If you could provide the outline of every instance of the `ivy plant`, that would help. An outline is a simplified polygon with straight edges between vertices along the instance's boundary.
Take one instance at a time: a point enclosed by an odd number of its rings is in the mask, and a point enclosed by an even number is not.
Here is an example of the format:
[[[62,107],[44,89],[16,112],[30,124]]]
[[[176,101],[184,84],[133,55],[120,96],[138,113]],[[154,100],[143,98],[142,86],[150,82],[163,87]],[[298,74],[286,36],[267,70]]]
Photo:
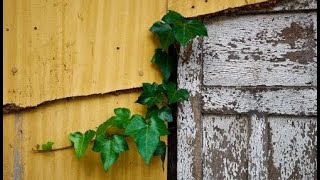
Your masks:
[[[160,70],[164,81],[160,84],[154,83],[142,83],[142,93],[135,102],[147,107],[147,111],[146,115],[132,114],[129,109],[122,107],[114,109],[114,115],[98,126],[97,130],[87,130],[84,134],[80,132],[69,133],[69,139],[74,149],[76,157],[79,159],[84,156],[89,146],[89,142],[93,142],[93,146],[92,151],[100,153],[102,164],[105,171],[108,171],[121,154],[129,149],[127,141],[130,137],[133,139],[138,152],[148,166],[153,156],[160,156],[162,161],[162,168],[164,168],[164,162],[166,155],[166,143],[160,140],[160,136],[167,136],[169,132],[167,124],[174,121],[171,107],[174,104],[183,101],[188,100],[189,94],[186,89],[178,89],[176,83],[170,79],[177,63],[175,59],[168,54],[168,48],[172,45],[177,45],[187,46],[195,37],[207,36],[207,31],[202,22],[194,19],[187,19],[177,12],[169,10],[162,18],[161,21],[157,21],[151,26],[150,31],[156,35],[160,43],[161,47],[155,49],[155,53],[151,60]],[[118,133],[110,134],[109,128],[116,128],[120,130]]]

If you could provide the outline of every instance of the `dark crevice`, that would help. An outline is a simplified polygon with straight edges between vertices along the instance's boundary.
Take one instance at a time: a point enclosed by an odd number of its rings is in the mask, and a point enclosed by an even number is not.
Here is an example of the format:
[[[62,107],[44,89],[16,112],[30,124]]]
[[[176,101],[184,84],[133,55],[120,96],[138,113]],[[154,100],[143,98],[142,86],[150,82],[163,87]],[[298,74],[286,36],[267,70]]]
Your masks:
[[[3,105],[3,113],[5,114],[18,112],[23,111],[31,110],[37,108],[37,107],[46,105],[52,103],[60,102],[66,100],[71,100],[83,98],[92,98],[101,96],[106,95],[113,95],[117,96],[124,93],[124,94],[133,92],[137,92],[142,91],[142,88],[140,87],[136,87],[138,88],[133,88],[120,90],[112,91],[113,92],[101,93],[97,94],[83,95],[77,96],[65,97],[57,99],[50,100],[42,102],[40,104],[33,106],[28,106],[22,107],[13,103],[10,103]]]
[[[279,0],[272,0],[268,1],[259,3],[251,4],[233,8],[229,8],[224,10],[212,13],[197,16],[193,17],[188,17],[191,18],[206,18],[204,19],[211,18],[225,16],[230,16],[249,15],[270,14],[274,14],[279,13],[279,14],[288,13],[303,13],[316,12],[317,9],[311,9],[313,8],[307,9],[286,9],[274,10],[272,9],[280,5],[281,5]]]
[[[167,173],[167,180],[176,180],[177,178],[177,104],[174,104],[170,106],[172,110],[173,118],[173,122],[168,123],[168,129],[170,130],[170,134],[168,136],[168,146]],[[174,61],[176,62],[174,65],[174,69],[175,69],[170,77],[169,81],[176,83],[177,83],[177,69],[178,55],[177,50],[174,45],[171,45],[168,50],[168,54],[173,57]]]

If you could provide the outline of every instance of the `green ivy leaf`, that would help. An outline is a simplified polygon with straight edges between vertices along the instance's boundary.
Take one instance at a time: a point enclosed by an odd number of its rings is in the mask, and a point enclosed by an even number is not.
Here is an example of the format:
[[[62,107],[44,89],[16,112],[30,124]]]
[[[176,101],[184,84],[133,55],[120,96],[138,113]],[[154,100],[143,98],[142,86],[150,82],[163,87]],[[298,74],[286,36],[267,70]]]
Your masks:
[[[150,128],[151,128],[156,131],[157,131],[160,136],[168,135],[168,130],[166,125],[164,121],[158,118],[154,117],[153,116],[150,120]]]
[[[183,46],[187,45],[189,42],[197,36],[207,36],[207,31],[204,25],[201,21],[195,20],[187,20],[180,14],[174,11],[169,10],[167,14],[162,18],[163,21],[173,26],[173,31],[175,39]]]
[[[166,49],[172,44],[175,42],[175,38],[173,32],[173,30],[169,24],[166,24],[162,22],[158,21],[159,22],[154,23],[152,27],[151,26],[150,31],[158,35],[162,49]]]
[[[133,115],[131,118],[131,120],[127,127],[126,126],[125,133],[127,135],[131,135],[129,136],[135,137],[138,132],[139,131],[144,128],[146,127],[146,123],[143,117],[139,115]]]
[[[136,143],[139,154],[141,155],[147,165],[149,165],[151,159],[155,151],[160,140],[160,136],[158,132],[150,127],[151,126],[146,126],[146,127],[140,130],[134,138],[134,139]]]
[[[197,36],[207,36],[207,31],[203,23],[197,20],[189,20],[184,23],[182,23],[173,27],[174,35],[177,41],[184,46],[188,44],[188,42],[195,38]]]
[[[148,165],[157,147],[160,140],[160,135],[164,135],[168,134],[168,131],[164,121],[160,120],[161,119],[151,118],[150,120],[150,124],[147,123],[143,117],[137,115],[134,119],[133,117],[131,121],[125,130],[125,134],[130,136],[134,138],[135,143],[136,143],[139,154],[140,154],[146,163]]]
[[[141,95],[139,96],[137,101],[136,102],[141,104],[146,105],[149,107],[159,104],[163,102],[163,98],[161,92],[161,87],[156,83],[151,84],[149,83],[143,83],[143,91]]]
[[[41,146],[41,150],[44,151],[51,151],[52,149],[52,147],[54,143],[55,142],[49,141],[45,144],[42,144]]]
[[[163,84],[162,83],[163,89],[164,89],[166,94],[168,98],[169,104],[175,103],[184,100],[188,100],[189,98],[189,92],[185,89],[177,89],[176,84],[175,84],[171,82],[167,82]]]
[[[152,63],[156,64],[160,69],[161,70],[164,81],[167,81],[169,78],[171,74],[174,69],[174,63],[175,61],[165,52],[160,49],[156,49],[156,51],[152,59]]]
[[[174,121],[173,120],[172,112],[170,107],[166,105],[167,106],[163,106],[160,110],[157,106],[154,106],[150,108],[148,108],[147,115],[146,114],[146,119],[150,119],[151,117],[155,117],[160,119],[164,121],[170,122]]]
[[[79,159],[84,155],[88,146],[90,142],[93,138],[95,135],[95,131],[91,130],[89,130],[84,133],[86,134],[83,134],[80,132],[71,133],[69,136],[69,139],[73,145],[75,150],[76,156]]]
[[[112,165],[118,158],[120,153],[124,152],[124,151],[128,150],[128,145],[126,141],[124,136],[120,135],[114,135],[110,138],[104,135],[98,135],[94,143],[92,150],[96,152],[101,152],[101,159],[105,171],[108,171],[109,169]]]
[[[131,113],[129,109],[125,108],[117,108],[115,109],[114,110],[115,116],[113,116],[99,126],[97,130],[97,135],[105,134],[107,129],[107,128],[111,127],[115,127],[121,129],[125,129],[125,128],[129,122],[130,121],[130,117]]]
[[[164,163],[166,155],[166,145],[164,141],[160,141],[155,152],[154,151],[154,156],[158,156],[159,154],[161,157],[162,165],[163,171],[164,169]]]
[[[170,10],[169,10],[167,14],[162,18],[162,22],[163,21],[169,24],[175,25],[179,25],[183,24],[185,20],[184,21],[184,17],[180,14],[174,11]]]
[[[159,111],[159,115],[160,119],[164,120],[168,122],[172,122],[173,120],[172,112],[170,107],[168,106],[163,106]]]

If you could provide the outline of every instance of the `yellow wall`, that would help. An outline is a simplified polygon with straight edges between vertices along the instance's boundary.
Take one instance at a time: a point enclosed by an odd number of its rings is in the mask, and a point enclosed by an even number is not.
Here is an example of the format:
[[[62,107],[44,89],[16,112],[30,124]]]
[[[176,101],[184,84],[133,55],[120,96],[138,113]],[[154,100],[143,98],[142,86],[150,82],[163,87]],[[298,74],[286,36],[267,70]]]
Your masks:
[[[149,29],[155,21],[160,19],[166,12],[167,6],[167,0],[75,0],[71,1],[63,0],[4,0],[4,20],[3,25],[4,47],[4,80],[4,97],[3,104],[14,103],[22,107],[33,106],[45,101],[67,97],[101,93],[141,86],[142,82],[160,81],[161,77],[150,61],[157,44]]]
[[[164,15],[167,9],[175,10],[186,16],[195,16],[218,11],[231,7],[244,5],[243,1],[208,1],[208,5],[198,0],[183,1],[179,0],[119,0],[70,0],[5,0],[3,29],[4,43],[3,68],[4,92],[3,105],[13,103],[22,107],[35,106],[46,101],[53,101],[34,109],[3,115],[4,137],[4,159],[3,163],[4,179],[85,179],[151,179],[166,179],[166,169],[162,171],[160,157],[154,158],[149,167],[145,165],[132,142],[128,143],[130,150],[122,154],[109,172],[105,173],[102,167],[99,155],[89,150],[83,159],[77,161],[72,148],[48,153],[35,153],[31,150],[38,144],[51,140],[55,142],[54,148],[58,148],[70,146],[67,136],[71,132],[93,129],[113,114],[113,109],[117,107],[126,107],[137,113],[145,113],[144,107],[134,103],[140,92],[123,93],[116,95],[107,92],[138,87],[144,82],[161,82],[160,72],[150,62],[154,50],[158,45],[154,37],[149,31],[150,26]],[[64,97],[80,96],[73,99],[64,99]],[[196,8],[190,9],[193,4]]]
[[[164,172],[162,170],[160,157],[155,157],[152,161],[150,166],[148,167],[137,152],[134,143],[130,141],[129,146],[129,150],[119,156],[118,160],[106,174],[101,163],[99,154],[91,151],[92,143],[83,159],[77,160],[72,148],[48,153],[35,153],[31,150],[39,143],[44,143],[52,139],[55,143],[53,148],[58,148],[70,146],[68,139],[68,134],[78,130],[83,132],[88,129],[95,129],[97,125],[113,115],[113,109],[116,107],[127,107],[131,109],[133,113],[143,114],[145,110],[144,106],[134,103],[140,93],[136,92],[118,95],[103,95],[90,97],[78,98],[74,100],[63,100],[41,106],[31,111],[25,111],[15,114],[4,115],[3,121],[4,129],[4,179],[13,179],[12,176],[20,176],[26,179],[34,180],[37,179],[71,179],[81,179],[85,180],[90,179],[122,179],[126,180],[139,179],[166,179],[166,168]],[[14,172],[13,167],[18,168]],[[16,157],[20,158],[15,160]]]
[[[113,91],[132,88],[141,86],[143,82],[160,82],[161,78],[159,71],[150,62],[155,48],[159,46],[148,28],[165,14],[167,9],[167,0],[141,0],[137,1],[121,0],[96,1],[86,0],[69,1],[43,0],[4,0],[4,20],[3,24],[4,48],[3,60],[4,64],[4,95],[3,104],[14,103],[20,107],[35,106],[46,101],[53,101],[30,110],[3,115],[4,135],[4,179],[129,179],[166,179],[166,170],[162,171],[160,158],[156,157],[151,163],[150,167],[146,166],[132,142],[128,143],[130,150],[122,154],[116,163],[106,174],[103,170],[99,154],[89,151],[83,159],[77,160],[72,149],[57,151],[50,153],[33,153],[32,149],[38,144],[51,140],[55,142],[54,148],[70,146],[67,135],[71,132],[93,129],[113,114],[113,109],[117,107],[126,107],[141,114],[145,111],[142,106],[134,103],[140,93],[136,92],[114,95],[105,93]],[[64,97],[81,96],[73,99],[64,99]],[[105,94],[107,95],[92,95],[91,94]]]

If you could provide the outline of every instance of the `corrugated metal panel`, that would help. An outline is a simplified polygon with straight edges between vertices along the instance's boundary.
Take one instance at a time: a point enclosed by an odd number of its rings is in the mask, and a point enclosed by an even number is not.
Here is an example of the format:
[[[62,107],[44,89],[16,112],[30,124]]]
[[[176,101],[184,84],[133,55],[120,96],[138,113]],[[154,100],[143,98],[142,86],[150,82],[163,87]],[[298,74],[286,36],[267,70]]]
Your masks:
[[[186,17],[192,17],[213,13],[227,9],[232,8],[234,8],[246,5],[264,2],[269,1],[267,0],[187,0],[189,1],[181,0],[168,0],[168,9],[176,11],[180,13]]]
[[[129,151],[121,154],[116,164],[106,174],[103,170],[99,154],[93,153],[90,149],[82,160],[77,160],[72,149],[62,150],[49,153],[33,153],[32,150],[38,143],[44,143],[49,140],[55,141],[54,148],[70,146],[67,136],[70,132],[79,131],[83,132],[88,129],[93,129],[108,118],[113,115],[113,109],[117,107],[126,107],[131,109],[133,113],[145,113],[145,108],[138,104],[134,103],[140,93],[133,92],[119,95],[103,95],[78,98],[71,100],[63,100],[40,106],[33,110],[21,112],[14,115],[5,115],[3,119],[5,128],[4,147],[4,179],[12,179],[12,177],[21,177],[25,179],[110,179],[166,179],[166,170],[162,172],[161,162],[159,157],[154,158],[149,167],[145,165],[141,157],[137,153],[135,145],[131,141],[129,144]],[[13,148],[15,152],[13,155]]]
[[[15,115],[13,114],[9,114],[11,115],[5,115],[3,119],[3,127],[5,127],[3,135],[3,174],[4,172],[3,177],[8,177],[3,179],[5,179],[10,178],[8,179],[12,179],[13,175],[14,163],[14,149],[15,143],[14,139],[15,135]]]
[[[26,0],[22,1],[12,0],[5,0],[4,5],[4,20],[3,24],[4,48],[3,60],[4,64],[4,95],[3,104],[12,103],[22,107],[33,106],[45,101],[67,97],[104,93],[116,90],[140,87],[143,82],[159,82],[162,78],[150,61],[157,44],[149,29],[153,22],[161,18],[167,11],[167,0],[144,0],[134,1],[124,0],[92,1],[88,0],[70,1],[64,0],[60,1],[56,0],[49,1],[45,0]]]

